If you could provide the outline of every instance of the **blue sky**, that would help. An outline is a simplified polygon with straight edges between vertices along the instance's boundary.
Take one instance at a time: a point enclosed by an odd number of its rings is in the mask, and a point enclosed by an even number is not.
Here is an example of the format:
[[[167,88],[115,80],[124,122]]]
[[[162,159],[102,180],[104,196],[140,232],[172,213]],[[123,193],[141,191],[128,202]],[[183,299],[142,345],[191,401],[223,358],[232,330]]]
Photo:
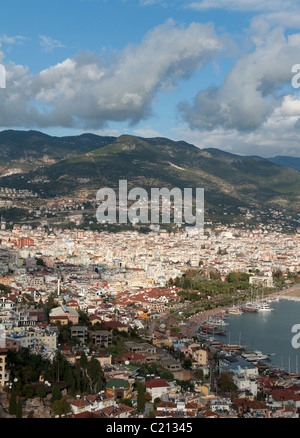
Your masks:
[[[300,63],[300,1],[296,0],[239,0],[25,0],[2,1],[0,20],[0,63],[5,69],[5,86],[0,87],[0,129],[35,129],[53,135],[70,135],[91,132],[101,135],[120,135],[125,133],[147,137],[163,136],[176,140],[184,140],[202,148],[215,147],[238,154],[267,156],[284,155],[300,156],[299,140],[300,128],[300,104],[299,89],[292,86],[292,66]]]

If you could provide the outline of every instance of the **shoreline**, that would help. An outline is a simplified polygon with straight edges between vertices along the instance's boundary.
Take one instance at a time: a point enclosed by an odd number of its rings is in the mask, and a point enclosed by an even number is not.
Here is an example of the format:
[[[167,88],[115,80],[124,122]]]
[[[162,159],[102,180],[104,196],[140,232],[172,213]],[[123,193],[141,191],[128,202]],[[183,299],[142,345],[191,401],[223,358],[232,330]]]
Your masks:
[[[282,291],[277,291],[274,295],[275,297],[281,296],[285,299],[291,300],[300,301],[300,284],[295,284],[297,285],[290,286],[289,288],[285,289]],[[274,296],[271,293],[270,296]]]
[[[226,306],[222,307],[218,307],[214,309],[207,310],[192,316],[184,323],[187,325],[182,327],[182,333],[186,336],[191,337],[196,336],[200,325],[202,325],[209,317],[215,314],[228,310],[232,306]],[[285,289],[268,294],[268,298],[279,298],[292,301],[300,301],[300,284],[296,284]]]

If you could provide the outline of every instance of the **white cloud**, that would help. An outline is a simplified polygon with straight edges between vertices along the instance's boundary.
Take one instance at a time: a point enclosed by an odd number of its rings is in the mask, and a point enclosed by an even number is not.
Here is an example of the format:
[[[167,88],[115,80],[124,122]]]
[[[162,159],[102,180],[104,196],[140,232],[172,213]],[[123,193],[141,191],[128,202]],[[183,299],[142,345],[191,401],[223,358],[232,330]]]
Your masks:
[[[272,157],[278,155],[284,155],[300,157],[299,136],[299,131],[300,127],[297,126],[297,117],[278,117],[274,115],[267,120],[263,125],[256,130],[251,132],[240,132],[235,129],[225,129],[222,127],[218,127],[211,131],[199,131],[192,129],[187,125],[179,125],[173,132],[173,138],[179,140],[184,140],[201,148],[217,148],[232,153],[249,156],[256,155],[266,157]]]
[[[250,11],[254,12],[271,11],[276,11],[291,10],[300,5],[300,0],[263,0],[265,1],[257,0],[199,0],[197,1],[189,2],[187,6],[188,7],[194,10],[198,10],[219,9],[228,9],[231,11]]]
[[[56,48],[62,48],[67,47],[59,41],[51,38],[52,37],[41,35],[40,37],[39,35],[40,43],[40,44],[45,52],[50,52],[54,50]]]
[[[4,34],[5,35],[0,36],[0,43],[3,43],[9,45],[23,44],[24,42],[28,40],[28,38],[24,36],[18,35],[13,36],[9,36]]]
[[[106,126],[107,121],[128,121],[133,124],[147,117],[151,112],[151,106],[156,93],[169,85],[174,87],[179,79],[186,79],[196,70],[202,67],[219,53],[222,45],[212,26],[193,23],[186,27],[181,27],[170,20],[164,24],[155,28],[145,36],[139,45],[126,47],[119,55],[114,57],[110,65],[106,64],[102,58],[96,54],[84,52],[46,69],[34,76],[26,68],[12,64],[7,65],[8,74],[7,78],[6,101],[0,102],[0,126],[26,126],[45,127],[56,126],[98,129]]]
[[[274,112],[274,116],[279,117],[300,117],[300,97],[298,96],[294,96],[288,95],[283,98],[282,104],[280,107],[276,108]]]
[[[272,114],[275,109],[281,105],[282,98],[280,94],[281,87],[291,85],[292,76],[291,69],[292,65],[296,64],[299,56],[299,42],[300,33],[286,38],[281,29],[276,29],[269,33],[268,38],[251,53],[241,56],[220,86],[199,91],[192,103],[182,102],[179,107],[183,118],[195,129],[213,130],[218,127],[222,127],[226,129],[236,129],[240,131],[254,130],[260,127]]]

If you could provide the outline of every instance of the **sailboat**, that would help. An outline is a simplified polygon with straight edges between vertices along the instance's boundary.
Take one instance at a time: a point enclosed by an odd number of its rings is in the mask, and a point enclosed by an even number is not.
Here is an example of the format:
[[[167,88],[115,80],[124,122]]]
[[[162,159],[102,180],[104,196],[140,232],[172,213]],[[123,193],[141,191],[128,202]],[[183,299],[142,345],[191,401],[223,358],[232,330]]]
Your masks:
[[[228,313],[230,314],[239,315],[237,314],[242,314],[244,313],[242,309],[238,306],[236,305],[234,305],[228,309]]]
[[[229,339],[228,344],[222,344],[222,349],[228,351],[240,351],[245,349],[246,345],[241,345],[241,334],[240,332],[239,339],[239,344],[231,344],[230,339],[230,331],[229,334]]]
[[[241,306],[241,308],[243,311],[250,312],[256,312],[258,309],[257,303],[254,302],[252,298],[252,288],[251,290],[251,297],[250,301],[247,302]]]
[[[262,301],[259,305],[258,303],[258,309],[256,309],[260,312],[268,312],[273,310],[267,302],[263,300],[263,292],[262,294]]]

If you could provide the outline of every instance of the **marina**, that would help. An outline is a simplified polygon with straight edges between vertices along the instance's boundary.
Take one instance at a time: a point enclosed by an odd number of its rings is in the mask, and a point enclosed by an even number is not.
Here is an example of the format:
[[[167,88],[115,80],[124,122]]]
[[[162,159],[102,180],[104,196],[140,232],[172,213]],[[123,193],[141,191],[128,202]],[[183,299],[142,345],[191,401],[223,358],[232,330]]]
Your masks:
[[[273,367],[277,367],[286,371],[298,373],[298,349],[293,347],[292,342],[293,335],[292,328],[295,324],[300,324],[300,303],[296,301],[274,299],[269,302],[264,301],[255,311],[245,311],[240,314],[234,314],[229,312],[225,315],[222,313],[226,326],[210,324],[209,332],[202,329],[208,324],[205,323],[200,326],[199,335],[201,338],[201,333],[211,334],[210,345],[219,350],[230,351],[239,354],[245,359],[252,363],[258,363],[265,362]],[[214,315],[212,315],[209,321],[215,321]],[[222,333],[218,332],[222,329]]]

